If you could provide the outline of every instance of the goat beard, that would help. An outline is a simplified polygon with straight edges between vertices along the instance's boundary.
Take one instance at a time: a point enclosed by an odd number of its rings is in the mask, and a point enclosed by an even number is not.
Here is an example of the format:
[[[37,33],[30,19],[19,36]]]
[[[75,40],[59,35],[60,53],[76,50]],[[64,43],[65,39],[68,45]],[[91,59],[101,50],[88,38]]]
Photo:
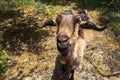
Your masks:
[[[67,49],[70,47],[62,48],[57,47],[58,51],[62,54],[60,55],[66,56],[67,55],[69,50]]]
[[[65,46],[63,42],[63,44],[61,43],[62,44],[57,43],[57,48],[60,53],[64,56],[66,56],[68,54],[68,50],[69,46],[67,43]]]
[[[71,53],[71,51],[74,47],[75,43],[77,39],[76,38],[72,38],[72,42],[71,40],[68,45],[63,47],[59,47],[57,43],[57,49],[60,53],[61,55],[66,56],[69,54],[69,50]],[[74,40],[73,41],[73,39],[74,39]]]

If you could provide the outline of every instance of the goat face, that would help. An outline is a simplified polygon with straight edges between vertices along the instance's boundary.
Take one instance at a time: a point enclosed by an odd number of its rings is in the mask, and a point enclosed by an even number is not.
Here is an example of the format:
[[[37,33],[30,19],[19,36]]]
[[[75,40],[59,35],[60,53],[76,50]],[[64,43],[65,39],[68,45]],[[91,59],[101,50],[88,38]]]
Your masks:
[[[79,21],[79,17],[78,16],[73,14],[71,10],[65,10],[62,14],[57,16],[56,21],[58,27],[57,34],[57,47],[59,51],[60,51],[62,55],[67,55],[69,46],[70,46],[70,41],[72,36],[74,35],[75,36],[76,27],[75,27],[77,23],[81,22]]]

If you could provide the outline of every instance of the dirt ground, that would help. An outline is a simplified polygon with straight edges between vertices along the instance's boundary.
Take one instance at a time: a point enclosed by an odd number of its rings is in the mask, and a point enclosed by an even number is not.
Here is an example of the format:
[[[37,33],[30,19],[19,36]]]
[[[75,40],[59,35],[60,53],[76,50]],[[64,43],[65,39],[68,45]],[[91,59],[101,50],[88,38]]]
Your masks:
[[[25,15],[18,15],[15,19],[18,19],[14,21],[13,17],[5,18],[1,24],[3,26],[4,28],[4,33],[3,31],[4,37],[4,41],[3,45],[5,50],[6,50],[8,55],[7,68],[5,74],[0,77],[0,80],[51,80],[52,76],[58,73],[54,73],[58,52],[56,48],[56,37],[55,39],[56,33],[56,27],[37,28],[37,26],[42,25],[40,24],[44,21],[45,17],[42,13],[32,13],[28,14],[27,12],[23,14]],[[115,34],[109,29],[104,30],[106,31],[100,32],[93,31],[94,35],[94,37],[92,41],[90,41],[90,42],[85,51],[85,52],[82,64],[82,69],[81,71],[77,70],[75,72],[75,80],[120,80],[120,44],[117,40]],[[97,18],[98,17],[93,17],[93,22],[94,20],[97,24]],[[14,25],[18,27],[11,27]],[[93,14],[92,16],[96,15],[97,16],[97,14]],[[3,25],[7,24],[8,25],[4,26]]]

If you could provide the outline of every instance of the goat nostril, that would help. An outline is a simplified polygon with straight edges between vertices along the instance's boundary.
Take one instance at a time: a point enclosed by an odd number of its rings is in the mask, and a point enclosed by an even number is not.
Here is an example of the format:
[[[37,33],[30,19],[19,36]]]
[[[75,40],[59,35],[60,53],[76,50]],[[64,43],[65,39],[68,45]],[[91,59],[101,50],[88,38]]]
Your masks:
[[[57,38],[57,42],[61,43],[62,42],[66,42],[70,39],[69,38],[68,36],[58,36]]]

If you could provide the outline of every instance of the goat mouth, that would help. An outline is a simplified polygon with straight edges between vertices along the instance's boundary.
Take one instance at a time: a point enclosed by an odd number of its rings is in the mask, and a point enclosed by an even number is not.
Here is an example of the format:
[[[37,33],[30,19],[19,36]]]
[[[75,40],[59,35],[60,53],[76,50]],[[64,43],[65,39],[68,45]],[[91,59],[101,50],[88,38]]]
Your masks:
[[[58,51],[62,54],[60,55],[66,56],[68,53],[68,49],[70,48],[66,45],[63,45],[58,43],[57,46]]]
[[[63,42],[57,42],[57,48],[60,53],[62,54],[60,55],[66,56],[68,53],[69,46],[69,42],[67,41]]]
[[[57,42],[57,47],[61,49],[67,49],[69,45],[68,41],[64,42],[60,42],[62,43]]]

